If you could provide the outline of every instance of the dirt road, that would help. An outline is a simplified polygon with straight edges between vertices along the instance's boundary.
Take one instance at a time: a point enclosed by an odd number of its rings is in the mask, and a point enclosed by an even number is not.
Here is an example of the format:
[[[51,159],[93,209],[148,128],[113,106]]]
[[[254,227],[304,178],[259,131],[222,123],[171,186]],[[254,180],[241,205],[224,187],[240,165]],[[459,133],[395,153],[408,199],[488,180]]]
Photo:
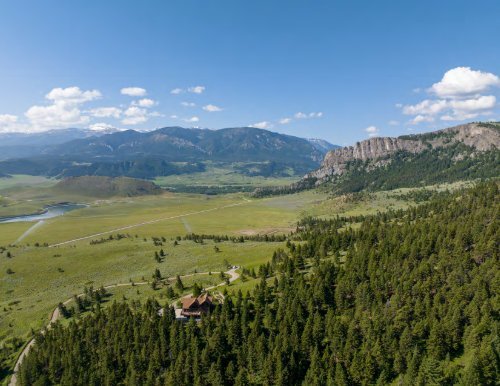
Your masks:
[[[9,383],[9,386],[13,386],[17,385],[17,375],[20,365],[35,343],[35,339],[33,337],[27,344],[19,356],[14,368],[14,372]],[[130,283],[121,283],[104,286],[105,289],[109,289],[119,287],[150,284],[150,282],[138,282],[134,283],[128,282]],[[56,307],[53,311],[49,322],[46,327],[46,329],[50,329],[53,323],[54,323],[61,317],[59,307]],[[233,282],[241,276],[236,271],[239,267],[234,267],[224,273],[230,276],[229,282]],[[181,278],[185,278],[200,275],[208,275],[209,271],[200,273],[189,274],[180,276]],[[207,290],[211,290],[217,287],[226,285],[226,281],[217,285],[205,289]],[[69,304],[73,299],[72,297],[65,300],[63,303],[65,305]],[[78,297],[82,297],[86,294],[82,293],[77,295]],[[164,281],[174,280],[174,278],[168,278]]]

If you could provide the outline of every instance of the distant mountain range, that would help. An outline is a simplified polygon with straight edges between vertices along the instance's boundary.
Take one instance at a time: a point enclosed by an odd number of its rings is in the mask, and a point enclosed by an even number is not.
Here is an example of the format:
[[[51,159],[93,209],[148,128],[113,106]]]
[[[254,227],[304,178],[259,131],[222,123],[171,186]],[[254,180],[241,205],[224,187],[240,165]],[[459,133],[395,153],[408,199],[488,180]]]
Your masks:
[[[85,138],[113,133],[119,131],[116,129],[111,129],[100,131],[85,129],[70,128],[64,129],[53,130],[35,133],[0,133],[0,160],[12,158],[18,158],[38,156],[42,154],[52,147],[72,140]]]
[[[218,130],[198,129],[188,129],[180,127],[167,127],[147,132],[141,132],[130,130],[104,134],[87,130],[72,129],[36,134],[0,134],[0,151],[4,160],[0,163],[0,172],[7,174],[30,174],[62,177],[88,175],[123,176],[142,178],[194,172],[204,170],[204,163],[208,161],[223,163],[263,163],[262,173],[280,175],[291,170],[299,176],[319,166],[326,152],[336,146],[322,140],[310,140],[250,127],[230,128]],[[253,173],[259,173],[259,168],[252,167]]]

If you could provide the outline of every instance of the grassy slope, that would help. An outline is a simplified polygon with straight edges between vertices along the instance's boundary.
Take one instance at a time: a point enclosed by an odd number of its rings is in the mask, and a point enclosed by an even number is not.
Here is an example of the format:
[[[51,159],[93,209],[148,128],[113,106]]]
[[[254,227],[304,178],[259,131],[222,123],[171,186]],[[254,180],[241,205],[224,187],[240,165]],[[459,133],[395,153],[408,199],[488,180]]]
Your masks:
[[[184,194],[167,194],[134,198],[95,201],[90,208],[72,211],[61,217],[48,220],[27,237],[17,247],[8,247],[14,257],[7,259],[5,252],[0,258],[0,341],[12,336],[28,337],[31,328],[38,329],[46,323],[51,312],[57,303],[81,292],[84,285],[99,286],[150,278],[155,268],[159,268],[164,276],[207,271],[221,271],[224,259],[233,264],[254,268],[269,260],[279,243],[246,242],[242,244],[225,243],[219,244],[220,252],[215,254],[213,243],[207,242],[203,245],[188,241],[182,241],[179,246],[174,247],[172,238],[192,231],[196,233],[227,234],[288,232],[300,217],[307,215],[327,216],[345,213],[353,214],[406,206],[412,202],[403,202],[391,197],[392,193],[381,192],[360,200],[347,200],[340,198],[328,198],[327,194],[310,191],[297,194],[249,201],[245,196],[238,194],[212,197]],[[90,246],[89,239],[55,248],[33,247],[33,243],[55,243],[140,222],[225,206],[236,203],[240,206],[168,220],[123,231],[131,234],[132,238]],[[7,245],[14,242],[32,223],[0,224],[0,245]],[[165,262],[157,264],[152,256],[161,247],[154,247],[150,236],[163,236],[167,238],[163,248],[168,254]],[[250,279],[246,282],[236,281],[230,286],[230,290],[248,290],[258,282]],[[152,294],[142,286],[137,298],[144,298]],[[45,193],[40,193],[48,200],[56,199]],[[16,273],[9,275],[5,272],[9,267]]]

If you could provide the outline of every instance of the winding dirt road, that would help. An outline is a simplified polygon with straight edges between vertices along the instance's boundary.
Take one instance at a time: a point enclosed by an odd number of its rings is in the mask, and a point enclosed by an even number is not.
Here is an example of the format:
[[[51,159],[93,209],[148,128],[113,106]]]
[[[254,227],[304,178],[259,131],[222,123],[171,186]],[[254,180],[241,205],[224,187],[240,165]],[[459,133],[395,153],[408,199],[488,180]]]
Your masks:
[[[9,382],[9,386],[17,386],[17,375],[20,365],[35,343],[35,339],[33,338],[28,342],[16,361],[13,374]],[[53,311],[49,322],[46,327],[46,329],[50,329],[52,325],[61,317],[59,307],[56,307]],[[136,285],[146,285],[151,283],[144,281],[146,282],[124,283],[115,284],[104,286],[105,290],[106,289]],[[224,273],[230,276],[229,283],[236,280],[241,276],[235,271],[240,267],[234,267]],[[180,276],[180,278],[184,278],[202,275],[208,275],[210,272],[203,272],[199,273],[194,273]],[[204,289],[208,291],[227,284],[226,281],[219,284]],[[73,299],[72,297],[65,300],[63,303],[65,305],[69,304]],[[165,281],[171,281],[176,278],[173,277],[162,280]],[[77,295],[78,297],[82,297],[86,294],[82,293]],[[183,297],[191,296],[193,294],[188,294]],[[171,304],[174,305],[178,300]]]

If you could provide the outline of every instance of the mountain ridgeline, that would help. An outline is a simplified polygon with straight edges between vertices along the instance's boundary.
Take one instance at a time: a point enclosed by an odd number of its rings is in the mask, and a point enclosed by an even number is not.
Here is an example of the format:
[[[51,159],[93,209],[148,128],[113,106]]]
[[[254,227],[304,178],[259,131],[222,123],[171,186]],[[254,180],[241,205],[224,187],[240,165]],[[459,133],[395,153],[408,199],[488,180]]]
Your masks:
[[[500,173],[500,123],[471,123],[424,134],[408,135],[396,138],[386,137],[378,137],[358,142],[354,145],[332,150],[327,153],[320,168],[307,174],[301,181],[288,187],[256,189],[255,195],[260,196],[293,192],[318,186],[328,186],[337,193],[346,193],[362,191],[389,190],[402,187],[415,187],[461,180],[498,177]]]
[[[88,175],[115,176],[126,176],[138,178],[151,178],[175,174],[187,174],[204,170],[206,160],[223,164],[255,162],[269,164],[273,167],[262,167],[263,173],[267,171],[279,175],[292,168],[294,174],[300,175],[318,167],[326,152],[333,146],[324,141],[310,140],[249,127],[221,129],[222,130],[190,129],[178,127],[167,127],[148,132],[140,132],[131,130],[116,132],[111,134],[74,139],[66,142],[38,148],[32,157],[9,159],[0,162],[0,172],[8,174],[30,174],[63,177]]]

